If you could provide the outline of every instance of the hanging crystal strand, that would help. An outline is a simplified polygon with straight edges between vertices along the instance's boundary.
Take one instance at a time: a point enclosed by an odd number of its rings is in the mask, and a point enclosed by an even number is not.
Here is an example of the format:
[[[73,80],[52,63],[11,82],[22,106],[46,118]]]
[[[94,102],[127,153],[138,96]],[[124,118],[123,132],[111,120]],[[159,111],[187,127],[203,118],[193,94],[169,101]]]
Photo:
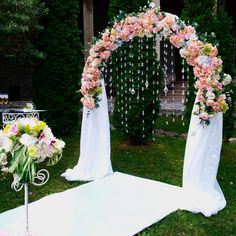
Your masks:
[[[171,74],[170,72],[171,79],[172,95],[173,110],[172,111],[172,121],[175,122],[175,78],[174,63],[174,48],[172,44],[171,43],[170,50],[170,66]]]
[[[184,92],[185,84],[185,67],[186,65],[185,60],[182,60],[182,99],[181,97],[182,105],[182,116],[181,118],[183,126],[185,126],[184,118],[184,114],[185,98],[185,90]]]
[[[109,72],[108,70],[109,81],[109,85],[110,91],[109,90],[110,96],[110,97],[109,101],[111,113],[113,113],[114,104],[113,95],[113,90],[112,75],[112,58],[111,56],[108,62],[109,64],[108,63],[108,68]]]
[[[148,72],[149,66],[148,62],[149,54],[149,50],[148,39],[146,39],[147,43],[146,41],[146,51],[145,49],[146,54],[145,69],[146,73],[145,71],[145,77],[146,77],[145,81],[145,85],[146,89],[147,90],[149,86],[148,77]]]
[[[128,93],[129,89],[128,84],[129,83],[128,79],[130,76],[130,71],[129,69],[131,65],[131,64],[130,60],[128,65],[124,68],[125,72],[124,81],[125,79],[124,84],[124,88],[125,98],[124,96],[125,102],[125,115],[124,113],[125,119],[124,123],[125,127],[125,132],[128,133],[128,99],[127,101],[128,97]],[[132,45],[131,41],[129,44],[129,49],[128,53],[130,53]],[[125,54],[124,55],[125,57]]]
[[[125,73],[125,67],[123,70],[122,62],[121,64],[121,59],[124,53],[125,52],[121,50],[121,57],[119,58],[120,60],[118,62],[120,63],[117,63],[117,67],[118,67],[122,68],[120,70],[121,77],[120,78],[120,94],[121,100],[120,99],[121,114],[120,112],[121,118],[121,125],[124,126],[124,111],[125,113],[124,104],[124,79],[125,75],[126,71]],[[119,84],[118,82],[117,84]]]
[[[163,60],[164,76],[164,90],[163,90],[165,94],[165,103],[167,103],[167,99],[166,97],[169,90],[167,86],[167,68],[168,70],[167,61],[168,61],[167,58],[168,53],[167,52],[168,45],[165,41],[164,43],[164,48],[163,53],[164,55]]]

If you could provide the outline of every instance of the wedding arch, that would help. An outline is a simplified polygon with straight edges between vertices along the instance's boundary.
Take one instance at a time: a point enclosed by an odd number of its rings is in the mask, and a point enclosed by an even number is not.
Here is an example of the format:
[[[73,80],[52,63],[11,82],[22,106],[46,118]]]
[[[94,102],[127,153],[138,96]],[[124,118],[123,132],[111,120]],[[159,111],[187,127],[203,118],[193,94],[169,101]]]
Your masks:
[[[92,45],[84,67],[82,78],[81,92],[84,96],[81,100],[84,106],[81,133],[80,148],[80,157],[77,165],[72,169],[68,169],[62,176],[69,180],[81,180],[86,181],[98,179],[113,173],[110,158],[110,129],[108,113],[107,100],[104,82],[101,76],[100,70],[102,66],[110,56],[119,46],[135,37],[151,37],[164,38],[170,41],[173,46],[179,49],[181,57],[185,59],[187,63],[193,67],[194,74],[196,78],[195,86],[197,92],[189,129],[186,146],[183,173],[183,190],[185,198],[184,204],[180,208],[195,212],[202,212],[206,217],[216,213],[225,207],[226,203],[225,199],[216,178],[220,156],[222,140],[222,113],[226,112],[228,108],[224,92],[225,86],[231,82],[231,75],[224,74],[222,70],[222,60],[217,56],[218,52],[217,48],[211,44],[200,40],[195,30],[191,25],[186,25],[178,16],[163,12],[151,5],[150,8],[146,8],[144,12],[141,12],[136,15],[129,15],[104,31],[101,38]]]

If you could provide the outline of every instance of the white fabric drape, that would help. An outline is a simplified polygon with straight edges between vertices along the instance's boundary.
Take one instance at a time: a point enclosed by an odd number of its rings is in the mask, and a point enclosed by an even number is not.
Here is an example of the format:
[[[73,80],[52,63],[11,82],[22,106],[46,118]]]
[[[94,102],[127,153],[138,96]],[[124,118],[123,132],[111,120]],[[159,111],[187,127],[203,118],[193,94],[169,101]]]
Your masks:
[[[103,79],[101,81],[103,92],[100,96],[99,108],[94,109],[90,111],[87,108],[83,107],[83,115],[81,131],[80,148],[80,155],[78,163],[73,169],[67,169],[65,173],[62,174],[62,176],[71,181],[79,180],[86,181],[94,180],[105,176],[109,174],[113,173],[111,165],[110,156],[110,126],[109,121],[107,99],[105,87]]]
[[[206,216],[211,216],[224,208],[226,204],[224,196],[218,183],[216,178],[220,157],[222,142],[222,132],[223,122],[222,113],[217,113],[217,115],[212,118],[210,125],[204,126],[201,124],[198,116],[192,114],[188,135],[186,146],[183,173],[183,194],[184,194],[181,208],[196,213],[200,212]]]
[[[222,141],[222,113],[219,113],[212,118],[209,126],[204,126],[201,124],[198,116],[192,114],[188,135],[185,153],[183,176],[183,192],[182,200],[179,208],[190,211],[195,213],[200,212],[206,216],[210,216],[216,213],[225,207],[226,203],[224,196],[216,179],[220,156]],[[88,181],[98,179],[113,173],[110,158],[110,128],[108,112],[106,92],[105,91],[104,80],[101,80],[103,91],[99,104],[99,108],[91,110],[88,116],[88,110],[84,107],[81,133],[80,148],[80,157],[77,165],[72,169],[68,169],[62,176],[71,181],[77,180]],[[194,106],[193,111],[197,108]]]

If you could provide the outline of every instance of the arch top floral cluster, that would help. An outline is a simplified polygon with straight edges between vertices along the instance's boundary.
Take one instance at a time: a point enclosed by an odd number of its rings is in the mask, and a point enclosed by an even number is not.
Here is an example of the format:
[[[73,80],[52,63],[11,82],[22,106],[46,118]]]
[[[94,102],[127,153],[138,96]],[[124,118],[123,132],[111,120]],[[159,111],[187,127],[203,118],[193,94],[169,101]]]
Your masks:
[[[218,52],[217,48],[211,44],[202,42],[198,37],[195,30],[192,26],[186,25],[176,16],[168,13],[160,12],[158,8],[150,8],[136,16],[128,16],[127,18],[115,23],[112,28],[105,30],[101,37],[91,48],[85,64],[82,76],[82,81],[81,92],[84,96],[81,100],[84,106],[90,109],[93,109],[99,106],[99,100],[98,96],[102,93],[102,89],[100,81],[100,65],[109,58],[112,52],[122,45],[123,42],[127,42],[136,37],[151,37],[156,36],[167,39],[177,48],[179,48],[181,57],[185,59],[189,65],[193,66],[194,74],[196,78],[195,87],[198,89],[197,94],[197,104],[198,108],[195,114],[199,115],[200,119],[207,124],[212,116],[218,112],[227,112],[228,106],[224,92],[224,87],[231,82],[231,76],[222,72],[222,60],[217,56]]]

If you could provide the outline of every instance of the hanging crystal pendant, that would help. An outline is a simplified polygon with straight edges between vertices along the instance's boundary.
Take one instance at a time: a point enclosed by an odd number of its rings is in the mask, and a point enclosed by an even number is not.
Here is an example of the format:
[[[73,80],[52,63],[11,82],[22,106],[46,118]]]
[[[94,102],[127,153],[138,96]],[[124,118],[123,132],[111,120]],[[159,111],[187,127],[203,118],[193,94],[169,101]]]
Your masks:
[[[131,94],[134,95],[135,93],[135,91],[133,87],[131,90]]]
[[[166,96],[169,90],[167,87],[167,86],[166,84],[163,90],[165,94]]]

